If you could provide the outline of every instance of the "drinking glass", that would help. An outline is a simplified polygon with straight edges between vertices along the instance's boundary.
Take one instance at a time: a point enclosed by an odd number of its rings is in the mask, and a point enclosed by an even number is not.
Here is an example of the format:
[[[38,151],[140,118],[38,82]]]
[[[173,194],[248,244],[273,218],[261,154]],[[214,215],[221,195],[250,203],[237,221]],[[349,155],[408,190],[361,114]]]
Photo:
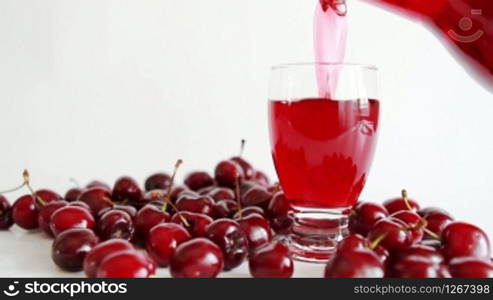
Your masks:
[[[348,214],[352,206],[356,203],[368,176],[376,145],[379,122],[380,103],[377,96],[377,68],[369,65],[333,63],[298,63],[274,66],[271,71],[269,86],[269,118],[272,155],[280,183],[286,196],[293,208],[293,225],[289,233],[282,240],[289,245],[296,259],[307,261],[323,262],[329,259],[338,243],[348,232]]]

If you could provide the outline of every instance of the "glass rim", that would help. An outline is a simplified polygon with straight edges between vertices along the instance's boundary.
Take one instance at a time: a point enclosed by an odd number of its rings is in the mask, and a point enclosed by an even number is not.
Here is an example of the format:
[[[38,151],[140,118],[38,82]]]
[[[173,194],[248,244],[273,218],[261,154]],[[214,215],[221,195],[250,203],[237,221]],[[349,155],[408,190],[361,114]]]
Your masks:
[[[344,67],[357,68],[361,69],[374,71],[378,71],[378,67],[374,65],[370,64],[355,63],[343,62],[299,62],[297,63],[287,63],[275,65],[271,67],[271,70],[276,70],[295,67],[318,66],[329,66],[336,67],[334,66]]]

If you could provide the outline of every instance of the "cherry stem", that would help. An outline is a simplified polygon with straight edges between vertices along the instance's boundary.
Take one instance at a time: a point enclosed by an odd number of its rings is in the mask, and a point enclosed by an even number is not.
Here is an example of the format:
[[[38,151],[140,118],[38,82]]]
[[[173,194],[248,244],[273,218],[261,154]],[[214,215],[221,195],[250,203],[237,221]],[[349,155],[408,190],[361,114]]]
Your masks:
[[[80,189],[81,187],[81,186],[77,180],[73,178],[69,178],[69,181],[75,185],[75,187]]]
[[[114,203],[111,198],[105,196],[103,197],[102,198],[102,199],[113,207],[114,207],[115,204]]]
[[[14,192],[24,187],[25,186],[25,182],[22,183],[22,184],[14,188],[8,190],[2,191],[0,191],[0,194],[4,194]]]
[[[372,251],[373,250],[386,238],[387,234],[388,233],[384,233],[379,236],[374,240],[370,243],[369,247]]]
[[[181,219],[183,223],[186,227],[190,227],[190,225],[186,219],[183,215],[179,214],[180,210],[177,208],[175,204],[173,204],[169,196],[170,195],[163,195],[163,194],[159,192],[154,192],[157,193],[152,195],[154,196],[155,194],[158,198],[162,198],[164,201],[163,207],[161,208],[163,212],[165,211],[167,207],[166,205],[169,204],[176,212]],[[164,207],[164,211],[163,209]]]
[[[22,177],[23,175],[24,184],[28,189],[34,198],[39,202],[41,206],[44,206],[46,204],[44,200],[39,196],[36,193],[30,184],[30,175],[27,169],[23,171]]]
[[[241,143],[239,155],[239,157],[242,157],[244,150],[246,142],[246,141],[247,140],[243,139],[242,138]]]
[[[242,217],[242,209],[241,202],[240,189],[239,180],[239,176],[237,176],[235,180],[235,189],[236,197],[238,208],[238,213],[240,220]]]
[[[408,198],[408,194],[406,190],[407,189],[402,189],[401,194],[405,204],[408,209],[409,210],[413,210],[412,206],[411,206]]]
[[[278,181],[275,185],[275,187],[273,191],[272,192],[273,196],[274,195],[281,190],[281,187],[279,182]]]
[[[435,239],[439,241],[443,240],[442,239],[439,235],[432,231],[427,228],[424,228],[423,231],[430,236]]]
[[[170,183],[168,187],[166,195],[168,199],[170,197],[172,189],[176,175],[177,171],[179,167],[183,162],[183,160],[182,159],[178,159],[175,164],[174,169],[172,175],[170,179]],[[166,200],[163,204],[163,205],[161,208],[162,211],[166,211],[167,207],[167,203]],[[171,205],[171,201],[169,201],[170,203]],[[172,207],[174,208],[173,205]]]

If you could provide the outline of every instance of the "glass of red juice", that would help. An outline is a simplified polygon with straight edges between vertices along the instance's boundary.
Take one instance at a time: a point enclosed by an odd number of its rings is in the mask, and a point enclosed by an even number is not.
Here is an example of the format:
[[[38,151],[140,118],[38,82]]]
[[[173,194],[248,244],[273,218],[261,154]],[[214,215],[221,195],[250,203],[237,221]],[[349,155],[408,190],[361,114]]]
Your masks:
[[[376,145],[378,132],[380,104],[377,95],[377,69],[371,65],[327,63],[301,63],[276,66],[272,68],[269,86],[269,114],[271,146],[273,159],[280,182],[286,197],[293,207],[293,226],[291,231],[284,239],[297,259],[314,262],[325,262],[330,258],[338,242],[347,234],[348,214],[360,195],[368,176]]]

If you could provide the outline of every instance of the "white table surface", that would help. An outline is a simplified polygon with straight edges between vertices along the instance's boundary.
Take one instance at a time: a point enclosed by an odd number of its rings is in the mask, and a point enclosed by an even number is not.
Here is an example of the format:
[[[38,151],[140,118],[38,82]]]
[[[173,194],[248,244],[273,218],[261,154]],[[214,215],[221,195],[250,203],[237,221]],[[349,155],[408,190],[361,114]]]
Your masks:
[[[51,258],[51,251],[52,239],[47,237],[43,232],[37,231],[26,231],[14,225],[9,231],[0,231],[0,277],[84,277],[83,272],[72,273],[66,272],[58,268],[53,262]],[[295,270],[294,277],[321,277],[323,273],[324,264],[312,264],[299,262],[295,262]],[[220,277],[250,277],[247,262],[232,271],[220,273]],[[167,269],[163,268],[158,268],[157,277],[170,277]]]

